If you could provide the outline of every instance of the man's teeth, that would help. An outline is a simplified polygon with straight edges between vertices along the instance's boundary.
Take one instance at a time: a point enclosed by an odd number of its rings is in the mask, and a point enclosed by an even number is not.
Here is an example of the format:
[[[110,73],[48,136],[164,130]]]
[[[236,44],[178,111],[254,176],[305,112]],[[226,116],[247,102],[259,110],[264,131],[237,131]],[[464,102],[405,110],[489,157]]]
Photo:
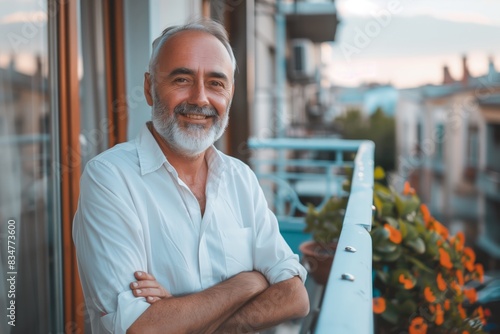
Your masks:
[[[207,116],[195,114],[185,114],[186,117],[193,119],[199,120],[206,119],[207,117]]]

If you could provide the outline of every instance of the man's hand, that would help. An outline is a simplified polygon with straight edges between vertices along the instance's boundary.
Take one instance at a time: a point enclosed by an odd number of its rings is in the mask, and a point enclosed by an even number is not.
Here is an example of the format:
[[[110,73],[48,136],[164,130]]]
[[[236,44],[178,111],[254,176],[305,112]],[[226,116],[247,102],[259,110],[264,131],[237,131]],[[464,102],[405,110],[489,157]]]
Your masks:
[[[287,320],[306,316],[309,311],[309,301],[306,289],[298,276],[293,278],[273,284],[263,292],[250,301],[238,310],[217,329],[216,333],[252,333],[275,326]]]
[[[154,276],[148,273],[140,271],[138,271],[133,274],[138,281],[130,283],[130,287],[135,297],[144,297],[148,303],[152,304],[160,300],[160,299],[172,297],[172,295],[161,285],[157,282]]]
[[[207,333],[214,333],[220,325],[246,304],[269,288],[269,284],[264,276],[257,271],[242,272],[218,284],[200,292],[182,296],[173,296],[157,283],[152,275],[143,272],[134,274],[138,281],[132,282],[130,286],[134,291],[134,296],[159,298],[126,330],[128,334],[143,333],[173,333],[188,332],[196,333],[200,332]],[[151,290],[139,289],[140,284],[152,286]],[[136,287],[133,283],[138,283]],[[139,294],[137,290],[142,290]]]

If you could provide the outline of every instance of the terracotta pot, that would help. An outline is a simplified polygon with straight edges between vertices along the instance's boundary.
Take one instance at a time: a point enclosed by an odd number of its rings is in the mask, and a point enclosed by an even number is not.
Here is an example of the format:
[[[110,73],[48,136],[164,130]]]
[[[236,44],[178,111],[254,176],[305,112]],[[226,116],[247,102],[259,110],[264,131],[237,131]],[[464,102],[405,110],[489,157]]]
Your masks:
[[[313,241],[307,241],[298,246],[303,256],[303,262],[309,273],[318,284],[326,285],[333,261],[335,252],[337,247],[337,243],[323,244]]]

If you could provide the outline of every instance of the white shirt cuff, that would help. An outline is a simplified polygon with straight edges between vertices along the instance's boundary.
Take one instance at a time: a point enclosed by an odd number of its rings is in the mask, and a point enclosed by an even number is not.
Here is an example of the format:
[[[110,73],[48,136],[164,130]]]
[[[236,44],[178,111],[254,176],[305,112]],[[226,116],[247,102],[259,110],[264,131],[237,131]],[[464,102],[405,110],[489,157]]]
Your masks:
[[[131,290],[122,292],[118,296],[118,303],[116,312],[108,314],[100,318],[103,325],[110,333],[125,334],[127,330],[151,304],[146,302],[144,298],[134,296]]]

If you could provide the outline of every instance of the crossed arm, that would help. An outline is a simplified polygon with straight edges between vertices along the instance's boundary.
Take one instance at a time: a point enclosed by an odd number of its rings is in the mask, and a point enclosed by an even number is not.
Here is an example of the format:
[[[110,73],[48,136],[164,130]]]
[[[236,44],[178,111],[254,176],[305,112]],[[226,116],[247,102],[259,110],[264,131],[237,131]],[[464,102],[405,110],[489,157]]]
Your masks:
[[[177,333],[181,332],[198,333],[249,333],[274,326],[286,320],[306,316],[309,310],[309,303],[307,294],[300,278],[296,277],[269,286],[268,282],[262,274],[256,271],[243,272],[213,287],[195,294],[179,297],[174,297],[159,284],[153,276],[146,273],[135,273],[136,282],[131,283],[131,288],[135,296],[144,297],[152,304],[132,325],[128,330],[128,334],[141,333]]]

